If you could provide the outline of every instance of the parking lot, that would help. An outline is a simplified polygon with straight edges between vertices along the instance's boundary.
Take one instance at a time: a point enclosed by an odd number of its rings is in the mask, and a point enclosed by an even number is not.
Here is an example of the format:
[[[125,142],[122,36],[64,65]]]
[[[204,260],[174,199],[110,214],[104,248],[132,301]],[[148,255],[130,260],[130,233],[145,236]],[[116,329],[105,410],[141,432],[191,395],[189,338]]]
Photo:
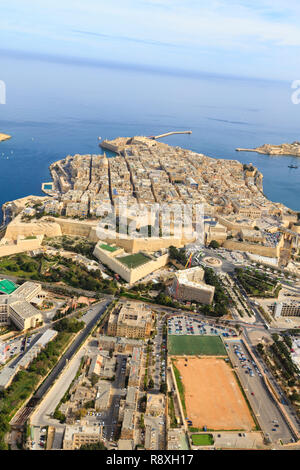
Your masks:
[[[235,331],[230,328],[227,328],[223,326],[219,326],[207,321],[195,319],[183,315],[179,315],[168,319],[168,334],[171,335],[217,335],[225,337],[230,337],[235,335]]]
[[[31,445],[31,449],[34,450],[42,450],[45,448],[46,442],[47,427],[32,426],[31,429],[31,439],[32,437]]]
[[[10,366],[17,362],[20,358],[19,356],[25,352],[31,347],[32,347],[40,335],[41,334],[33,334],[29,336],[22,336],[15,339],[5,340],[7,341],[0,342],[0,364],[4,364],[9,362]],[[13,361],[10,360],[14,357]]]

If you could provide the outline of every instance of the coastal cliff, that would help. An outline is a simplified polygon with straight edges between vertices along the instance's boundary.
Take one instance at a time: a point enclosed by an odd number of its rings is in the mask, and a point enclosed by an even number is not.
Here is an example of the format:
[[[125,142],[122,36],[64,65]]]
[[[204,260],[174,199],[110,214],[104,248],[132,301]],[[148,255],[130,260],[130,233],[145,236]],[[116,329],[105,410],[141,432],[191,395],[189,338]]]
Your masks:
[[[253,152],[270,155],[286,155],[299,156],[300,158],[300,142],[296,141],[290,144],[288,143],[284,143],[280,145],[275,145],[265,144],[260,147],[259,147],[252,149],[240,148],[236,148],[236,151],[242,151]]]

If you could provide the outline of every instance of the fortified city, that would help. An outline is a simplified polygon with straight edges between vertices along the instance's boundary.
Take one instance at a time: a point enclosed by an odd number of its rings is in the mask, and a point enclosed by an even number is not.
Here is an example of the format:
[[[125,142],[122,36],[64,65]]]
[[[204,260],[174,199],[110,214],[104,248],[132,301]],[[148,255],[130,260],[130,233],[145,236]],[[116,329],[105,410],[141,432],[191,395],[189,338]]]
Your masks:
[[[216,159],[179,147],[173,147],[158,141],[158,137],[135,136],[101,141],[104,154],[70,155],[50,165],[51,181],[42,184],[43,196],[29,196],[3,204],[4,223],[0,243],[0,293],[3,365],[0,371],[0,387],[6,394],[8,424],[5,436],[14,444],[26,432],[25,448],[34,450],[38,448],[54,449],[185,450],[229,448],[266,449],[296,445],[299,438],[299,406],[298,399],[300,347],[296,334],[300,326],[299,222],[297,213],[282,204],[269,201],[263,193],[263,175],[251,164],[242,164],[236,160]],[[177,221],[184,217],[184,207],[201,207],[201,238],[194,209],[190,212],[189,235],[177,230]],[[14,384],[26,379],[21,370],[27,370],[31,383],[26,394],[27,402],[22,403]],[[176,204],[175,217],[153,215],[152,208]],[[103,213],[103,206],[110,209],[117,223]],[[17,406],[11,409],[9,402],[16,395]],[[45,351],[54,361],[45,362]],[[121,219],[127,229],[121,232]]]
[[[64,457],[89,464],[95,455],[95,466],[139,468],[149,466],[192,465],[202,468],[206,456],[212,468],[220,456],[221,465],[242,453],[238,464],[256,456],[261,464],[262,451],[300,451],[300,187],[299,183],[300,41],[300,1],[175,0],[45,0],[41,2],[12,0],[1,3],[0,32],[0,449],[5,457],[46,458],[57,466]],[[267,452],[268,463],[279,454]]]

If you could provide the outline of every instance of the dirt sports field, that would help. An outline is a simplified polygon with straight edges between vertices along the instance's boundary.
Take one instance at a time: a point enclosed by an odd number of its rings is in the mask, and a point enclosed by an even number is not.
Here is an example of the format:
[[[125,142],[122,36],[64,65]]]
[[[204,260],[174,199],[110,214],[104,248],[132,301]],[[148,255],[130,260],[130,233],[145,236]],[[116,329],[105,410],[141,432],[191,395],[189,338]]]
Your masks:
[[[255,425],[250,412],[231,368],[222,358],[189,358],[187,362],[182,357],[177,357],[175,364],[181,375],[184,388],[184,392],[187,416],[193,422],[192,427],[202,428],[205,424],[208,429],[217,430],[249,430],[253,429]]]

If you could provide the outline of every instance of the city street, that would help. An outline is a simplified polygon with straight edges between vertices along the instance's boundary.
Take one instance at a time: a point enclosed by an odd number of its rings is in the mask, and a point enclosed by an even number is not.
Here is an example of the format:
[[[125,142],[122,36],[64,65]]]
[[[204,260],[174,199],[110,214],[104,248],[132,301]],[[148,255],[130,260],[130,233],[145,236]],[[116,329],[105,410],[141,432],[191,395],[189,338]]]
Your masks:
[[[269,437],[270,441],[274,443],[279,443],[280,439],[284,444],[293,442],[293,436],[274,400],[256,369],[246,349],[240,340],[227,340],[229,357],[238,374],[241,383],[245,391],[248,400],[261,427],[264,432],[265,436]],[[238,346],[246,358],[246,361],[240,361],[234,351],[234,345]],[[250,374],[249,369],[247,374],[245,365],[251,368],[254,374],[252,377]]]

